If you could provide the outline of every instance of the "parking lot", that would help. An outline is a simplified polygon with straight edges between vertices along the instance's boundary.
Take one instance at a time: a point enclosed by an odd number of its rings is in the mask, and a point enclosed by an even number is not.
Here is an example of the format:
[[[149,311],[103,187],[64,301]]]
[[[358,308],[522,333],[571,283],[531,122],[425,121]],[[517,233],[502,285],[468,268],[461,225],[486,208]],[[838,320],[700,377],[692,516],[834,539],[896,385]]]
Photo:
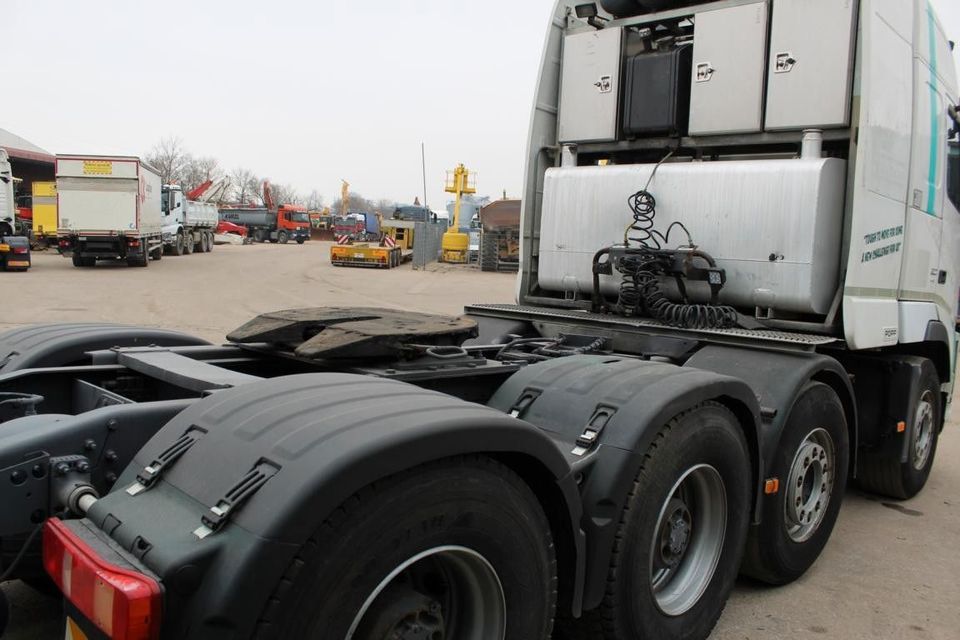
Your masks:
[[[472,267],[433,265],[425,271],[413,271],[409,265],[389,271],[333,268],[328,262],[329,243],[311,242],[303,245],[218,246],[212,253],[174,258],[169,256],[145,269],[101,264],[93,269],[72,268],[70,261],[48,252],[35,254],[33,270],[23,274],[0,274],[0,287],[6,301],[0,319],[0,330],[37,322],[102,321],[152,325],[186,331],[214,341],[261,312],[308,306],[374,306],[453,314],[469,302],[511,302],[516,278],[509,274],[484,273]],[[713,636],[722,640],[790,638],[957,638],[960,627],[960,501],[960,434],[952,417],[941,440],[937,461],[925,492],[911,502],[894,503],[850,489],[833,537],[818,562],[806,576],[788,587],[771,588],[744,581],[738,586]],[[16,582],[3,585],[13,607],[9,638],[16,640],[63,637],[58,622],[59,604]]]

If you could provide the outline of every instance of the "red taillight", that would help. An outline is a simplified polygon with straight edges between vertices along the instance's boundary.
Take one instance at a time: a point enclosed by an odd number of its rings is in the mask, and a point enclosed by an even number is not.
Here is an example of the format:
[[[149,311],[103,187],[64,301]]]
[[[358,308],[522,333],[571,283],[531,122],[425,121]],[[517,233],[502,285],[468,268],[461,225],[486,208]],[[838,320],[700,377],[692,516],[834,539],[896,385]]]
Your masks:
[[[59,242],[59,246],[62,247],[69,247],[71,242],[67,239],[61,239]]]
[[[159,584],[151,578],[138,572],[116,566],[104,560],[58,518],[51,518],[45,523],[43,537],[43,560],[45,569],[64,595],[77,609],[110,638],[117,640],[152,640],[159,637],[162,598]]]
[[[131,247],[139,247],[140,245],[140,240],[138,239],[129,239],[127,244]]]
[[[13,253],[18,254],[27,254],[29,250],[25,247],[19,247],[17,248],[13,248]]]

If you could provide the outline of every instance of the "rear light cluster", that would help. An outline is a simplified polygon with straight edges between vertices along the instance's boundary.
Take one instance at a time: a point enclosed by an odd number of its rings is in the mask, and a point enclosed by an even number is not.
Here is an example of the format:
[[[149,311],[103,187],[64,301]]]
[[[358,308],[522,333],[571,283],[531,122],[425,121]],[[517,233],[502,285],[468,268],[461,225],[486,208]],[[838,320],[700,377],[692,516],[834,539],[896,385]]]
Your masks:
[[[139,247],[140,245],[140,240],[135,238],[132,238],[128,240],[128,245],[131,247]]]
[[[11,250],[15,254],[27,254],[30,250],[26,247],[15,247]]]
[[[59,246],[63,248],[69,247],[70,245],[70,240],[68,239],[63,239],[59,240]]]
[[[45,523],[43,535],[43,560],[45,569],[67,599],[92,623],[113,640],[153,640],[159,638],[162,600],[162,593],[158,583],[146,575],[111,564],[103,559],[59,519],[51,518]]]

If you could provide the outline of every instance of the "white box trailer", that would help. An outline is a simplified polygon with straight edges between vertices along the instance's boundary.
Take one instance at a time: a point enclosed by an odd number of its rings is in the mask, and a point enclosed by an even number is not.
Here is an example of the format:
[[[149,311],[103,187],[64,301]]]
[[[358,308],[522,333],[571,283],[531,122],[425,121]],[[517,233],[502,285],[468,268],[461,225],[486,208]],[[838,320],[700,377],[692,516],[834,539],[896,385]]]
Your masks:
[[[94,266],[97,260],[125,260],[132,266],[147,266],[149,256],[160,259],[162,251],[161,177],[158,171],[136,157],[60,155],[55,158],[59,216],[58,235],[61,254],[72,257],[75,266]]]

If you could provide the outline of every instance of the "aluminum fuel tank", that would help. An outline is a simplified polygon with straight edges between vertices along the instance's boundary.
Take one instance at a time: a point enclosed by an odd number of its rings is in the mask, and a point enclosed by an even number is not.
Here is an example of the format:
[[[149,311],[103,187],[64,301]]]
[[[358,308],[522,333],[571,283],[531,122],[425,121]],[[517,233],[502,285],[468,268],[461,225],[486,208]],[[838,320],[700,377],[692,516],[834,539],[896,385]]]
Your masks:
[[[726,271],[728,281],[721,294],[722,302],[745,308],[758,306],[779,311],[826,315],[838,286],[847,161],[829,158],[803,159],[663,163],[649,187],[657,202],[655,228],[664,232],[674,220],[682,222],[689,230],[697,247],[713,256]],[[655,165],[632,165],[556,168],[546,171],[540,238],[538,279],[540,286],[547,290],[578,293],[587,297],[592,290],[592,257],[598,249],[623,242],[624,230],[633,217],[627,199],[645,186]],[[615,294],[621,278],[617,276],[602,278],[601,285],[606,294]],[[686,243],[686,236],[677,228],[671,235],[669,249]]]

